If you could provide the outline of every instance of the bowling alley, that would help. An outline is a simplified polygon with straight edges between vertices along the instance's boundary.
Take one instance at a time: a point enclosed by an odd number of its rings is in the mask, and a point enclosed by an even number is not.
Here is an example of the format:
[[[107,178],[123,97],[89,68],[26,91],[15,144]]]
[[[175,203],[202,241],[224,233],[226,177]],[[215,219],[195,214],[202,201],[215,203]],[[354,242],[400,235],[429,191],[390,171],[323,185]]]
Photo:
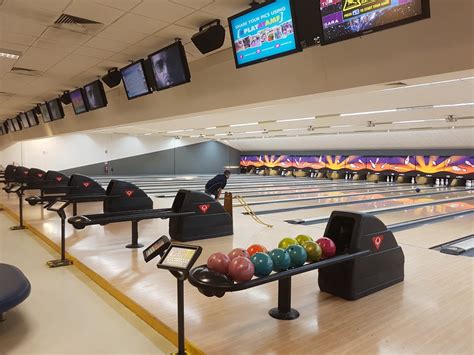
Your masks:
[[[473,354],[474,345],[474,30],[474,1],[463,0],[0,0],[0,354],[451,354]]]

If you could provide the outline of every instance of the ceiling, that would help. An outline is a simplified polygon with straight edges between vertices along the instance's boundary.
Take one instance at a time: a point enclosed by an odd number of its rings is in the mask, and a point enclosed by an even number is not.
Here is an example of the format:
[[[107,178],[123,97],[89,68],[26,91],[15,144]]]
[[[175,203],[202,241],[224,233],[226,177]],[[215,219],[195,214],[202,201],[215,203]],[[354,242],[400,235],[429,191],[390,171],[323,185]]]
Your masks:
[[[197,32],[200,26],[215,19],[220,19],[227,32],[227,18],[232,15],[248,8],[249,0],[0,0],[0,48],[21,52],[20,58],[16,60],[0,57],[0,118],[6,119],[32,107],[38,103],[52,98],[66,90],[84,85],[105,74],[108,69],[115,67],[120,68],[128,64],[130,60],[137,60],[173,42],[175,38],[182,38],[189,62],[203,57],[189,38]],[[90,20],[99,23],[85,25],[53,24],[61,14],[65,14]],[[222,50],[231,47],[228,33]]]
[[[103,134],[149,135],[186,137],[222,140],[230,144],[234,141],[246,141],[252,139],[290,137],[317,136],[355,133],[370,133],[416,131],[420,135],[424,131],[431,131],[435,129],[468,130],[474,133],[474,70],[408,80],[402,85],[394,87],[384,84],[367,87],[307,96],[272,102],[267,102],[249,107],[238,107],[196,116],[188,116],[163,120],[149,121],[138,124],[114,127],[91,131]]]

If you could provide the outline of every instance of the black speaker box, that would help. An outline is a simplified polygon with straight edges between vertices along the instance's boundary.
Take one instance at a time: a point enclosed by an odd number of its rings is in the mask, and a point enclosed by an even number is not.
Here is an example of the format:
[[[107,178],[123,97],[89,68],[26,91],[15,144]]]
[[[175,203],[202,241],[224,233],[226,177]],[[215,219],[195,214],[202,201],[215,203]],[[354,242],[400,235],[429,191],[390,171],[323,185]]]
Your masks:
[[[120,83],[122,78],[121,75],[120,71],[117,70],[117,69],[109,71],[105,76],[104,76],[101,78],[104,83],[110,88],[112,88],[118,86]]]
[[[225,28],[221,25],[219,20],[215,20],[209,24],[207,24],[201,27],[199,32],[193,35],[191,39],[194,44],[202,54],[206,54],[219,48],[223,45],[225,37]]]
[[[68,105],[71,103],[71,99],[69,93],[69,91],[67,91],[62,94],[64,95],[61,95],[60,99],[63,104]]]

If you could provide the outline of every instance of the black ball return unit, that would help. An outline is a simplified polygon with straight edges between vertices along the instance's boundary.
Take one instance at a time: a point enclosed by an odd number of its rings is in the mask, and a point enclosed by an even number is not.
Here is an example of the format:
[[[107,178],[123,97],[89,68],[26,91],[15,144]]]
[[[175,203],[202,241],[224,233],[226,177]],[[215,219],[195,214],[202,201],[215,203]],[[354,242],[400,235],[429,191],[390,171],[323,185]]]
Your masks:
[[[325,231],[324,236],[332,239],[336,245],[336,257],[309,264],[248,281],[239,283],[214,282],[209,276],[207,266],[200,266],[190,271],[189,281],[192,285],[198,288],[201,293],[209,297],[222,297],[227,292],[236,292],[265,284],[274,281],[278,281],[278,306],[269,310],[269,314],[274,318],[282,320],[292,320],[299,317],[299,312],[291,307],[291,278],[296,275],[318,269],[319,273],[318,281],[320,290],[349,300],[355,300],[400,282],[404,280],[404,257],[402,249],[398,246],[392,232],[378,219],[371,215],[334,211],[331,216]],[[198,277],[204,269],[206,276]]]
[[[169,226],[170,236],[174,239],[185,241],[229,235],[233,233],[232,215],[223,206],[208,195],[200,192],[184,190],[179,190],[171,208],[153,209],[153,201],[145,192],[132,183],[118,180],[111,180],[106,190],[106,196],[103,207],[104,213],[70,217],[67,221],[79,230],[91,225],[106,225],[112,223],[132,221],[132,242],[125,247],[130,248],[139,248],[144,246],[138,242],[138,222],[147,219],[170,219]],[[232,200],[230,195],[226,200]]]

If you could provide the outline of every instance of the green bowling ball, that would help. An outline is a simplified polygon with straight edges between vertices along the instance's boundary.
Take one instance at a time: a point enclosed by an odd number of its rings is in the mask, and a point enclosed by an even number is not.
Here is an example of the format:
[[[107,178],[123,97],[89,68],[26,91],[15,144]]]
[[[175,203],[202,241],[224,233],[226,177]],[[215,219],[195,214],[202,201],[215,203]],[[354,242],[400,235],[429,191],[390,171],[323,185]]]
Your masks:
[[[269,275],[272,271],[273,267],[273,261],[271,257],[267,254],[262,252],[256,252],[250,259],[251,261],[254,265],[254,275],[258,277],[261,277]]]
[[[297,245],[298,243],[295,239],[291,238],[284,238],[279,242],[278,247],[284,250],[285,250],[291,245]]]
[[[306,235],[301,235],[303,234],[299,235],[294,239],[298,242],[298,244],[302,246],[305,242],[309,241],[313,241],[314,240],[310,237]]]
[[[291,262],[290,263],[290,267],[293,268],[299,267],[304,265],[307,259],[307,253],[303,246],[299,245],[290,245],[286,250],[290,257]]]
[[[322,250],[320,246],[316,242],[312,241],[309,241],[305,243],[304,242],[303,247],[307,254],[307,261],[310,262],[319,262],[322,256]]]
[[[274,248],[269,254],[273,262],[273,270],[277,272],[286,270],[290,267],[291,261],[289,254],[284,249],[280,248]]]

